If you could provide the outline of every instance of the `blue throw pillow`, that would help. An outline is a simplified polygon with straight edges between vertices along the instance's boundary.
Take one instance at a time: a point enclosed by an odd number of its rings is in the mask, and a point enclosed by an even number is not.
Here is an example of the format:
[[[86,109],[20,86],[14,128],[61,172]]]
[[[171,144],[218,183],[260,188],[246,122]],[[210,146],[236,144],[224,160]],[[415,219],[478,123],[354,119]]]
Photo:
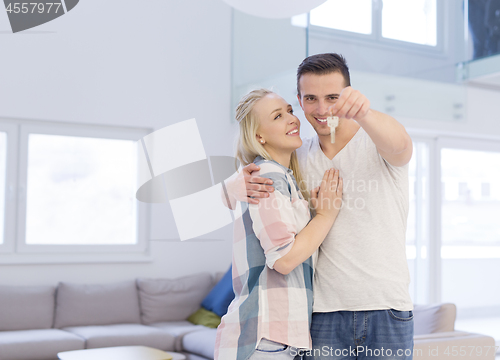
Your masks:
[[[219,282],[217,283],[211,291],[206,297],[200,305],[207,310],[211,311],[221,317],[226,314],[229,306],[231,302],[235,296],[233,291],[232,282],[232,266],[229,269]]]

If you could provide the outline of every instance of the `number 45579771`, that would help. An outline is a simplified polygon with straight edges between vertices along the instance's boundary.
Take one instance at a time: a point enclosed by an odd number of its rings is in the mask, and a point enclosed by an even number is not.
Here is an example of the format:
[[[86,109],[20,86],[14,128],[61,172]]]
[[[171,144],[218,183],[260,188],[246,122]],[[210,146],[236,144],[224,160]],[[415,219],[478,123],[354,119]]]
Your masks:
[[[37,12],[38,13],[50,13],[51,11],[57,14],[62,3],[43,3],[9,3],[5,10],[9,13],[29,13],[27,12],[33,13]]]

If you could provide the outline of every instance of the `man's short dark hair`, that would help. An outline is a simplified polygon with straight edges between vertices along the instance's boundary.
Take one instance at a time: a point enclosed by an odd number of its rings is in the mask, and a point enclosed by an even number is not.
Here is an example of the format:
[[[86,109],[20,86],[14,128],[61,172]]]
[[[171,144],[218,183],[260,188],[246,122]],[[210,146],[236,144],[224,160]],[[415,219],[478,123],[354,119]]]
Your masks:
[[[335,72],[339,72],[344,78],[345,82],[345,86],[350,86],[350,75],[346,60],[342,55],[334,53],[327,53],[323,54],[312,55],[303,60],[303,61],[299,66],[297,72],[297,91],[300,96],[300,91],[299,82],[302,75],[309,73],[320,75],[326,75]]]

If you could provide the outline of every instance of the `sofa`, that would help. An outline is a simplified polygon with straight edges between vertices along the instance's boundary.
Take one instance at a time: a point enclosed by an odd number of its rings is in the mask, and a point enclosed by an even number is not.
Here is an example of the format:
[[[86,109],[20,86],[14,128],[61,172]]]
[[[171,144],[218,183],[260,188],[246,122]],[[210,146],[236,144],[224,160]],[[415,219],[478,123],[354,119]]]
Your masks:
[[[414,359],[425,360],[450,359],[465,359],[469,360],[482,359],[495,360],[495,341],[492,337],[484,335],[455,330],[456,310],[456,305],[449,303],[442,304],[420,305],[414,305]]]
[[[131,345],[141,345],[185,354],[188,360],[213,360],[216,329],[190,323],[187,318],[199,308],[203,300],[224,274],[199,273],[194,275],[173,279],[143,279],[107,284],[78,284],[62,282],[55,286],[0,286],[0,360],[56,360],[58,352],[91,348]],[[414,359],[430,360],[445,359],[494,359],[493,348],[486,354],[486,348],[494,346],[494,339],[487,336],[454,330],[456,307],[452,304],[436,304],[432,305],[415,305],[414,312],[415,335],[414,340]],[[483,349],[480,356],[478,349]]]
[[[106,284],[80,284],[61,282],[56,286],[0,286],[0,360],[57,360],[57,352],[94,348],[131,345],[143,345],[163,350],[185,353],[187,360],[204,360],[212,358],[216,329],[190,323],[187,318],[199,309],[202,301],[224,274],[199,273],[194,275],[173,279],[142,279]],[[191,332],[198,332],[202,341],[191,343],[188,338],[183,344],[184,336]],[[202,344],[207,344],[212,350],[208,354]]]

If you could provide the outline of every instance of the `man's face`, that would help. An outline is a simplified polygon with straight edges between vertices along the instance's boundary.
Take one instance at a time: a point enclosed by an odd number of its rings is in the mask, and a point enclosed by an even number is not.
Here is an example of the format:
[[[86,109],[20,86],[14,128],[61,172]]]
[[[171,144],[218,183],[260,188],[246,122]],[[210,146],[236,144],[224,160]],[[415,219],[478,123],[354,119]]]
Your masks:
[[[335,72],[323,75],[319,75],[308,73],[302,75],[299,81],[300,95],[297,96],[306,118],[313,127],[319,136],[325,135],[330,135],[331,131],[327,124],[326,118],[331,115],[328,107],[333,106],[339,97],[342,90],[346,87],[343,75],[339,72]]]

